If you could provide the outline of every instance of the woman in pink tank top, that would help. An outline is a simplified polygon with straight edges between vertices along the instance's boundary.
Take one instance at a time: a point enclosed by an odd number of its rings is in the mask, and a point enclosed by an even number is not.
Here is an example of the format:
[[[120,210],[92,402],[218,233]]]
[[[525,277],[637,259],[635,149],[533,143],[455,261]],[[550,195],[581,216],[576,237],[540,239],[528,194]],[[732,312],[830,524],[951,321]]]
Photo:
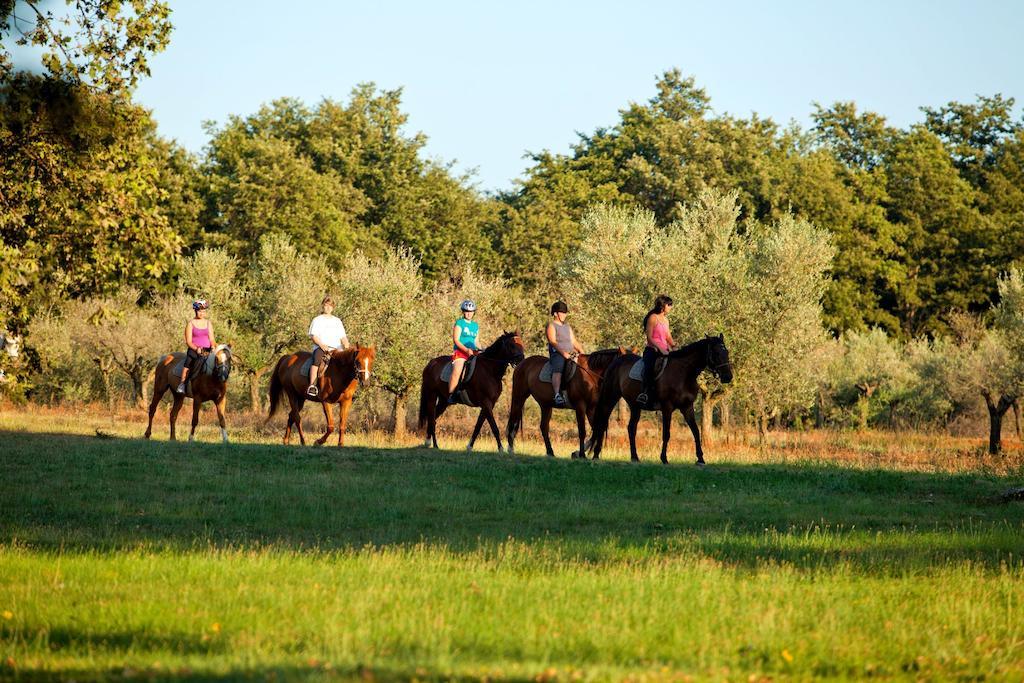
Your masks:
[[[180,382],[175,392],[183,395],[186,390],[186,380],[191,371],[195,373],[215,345],[214,333],[211,322],[207,319],[208,313],[208,303],[203,298],[193,302],[195,317],[186,324],[185,339],[188,349]]]
[[[656,402],[653,380],[656,360],[663,355],[667,355],[675,346],[669,327],[667,316],[672,309],[673,301],[668,295],[659,295],[644,320],[644,328],[646,343],[642,358],[644,365],[642,392],[638,395],[637,400],[641,405],[650,405]]]

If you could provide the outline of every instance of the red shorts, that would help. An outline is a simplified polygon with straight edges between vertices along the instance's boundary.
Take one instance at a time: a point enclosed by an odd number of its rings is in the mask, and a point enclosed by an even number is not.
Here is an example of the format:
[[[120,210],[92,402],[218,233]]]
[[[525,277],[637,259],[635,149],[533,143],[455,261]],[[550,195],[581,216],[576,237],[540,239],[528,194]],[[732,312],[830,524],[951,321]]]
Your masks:
[[[460,349],[455,349],[452,355],[452,360],[458,359],[469,360],[472,356],[468,354]]]

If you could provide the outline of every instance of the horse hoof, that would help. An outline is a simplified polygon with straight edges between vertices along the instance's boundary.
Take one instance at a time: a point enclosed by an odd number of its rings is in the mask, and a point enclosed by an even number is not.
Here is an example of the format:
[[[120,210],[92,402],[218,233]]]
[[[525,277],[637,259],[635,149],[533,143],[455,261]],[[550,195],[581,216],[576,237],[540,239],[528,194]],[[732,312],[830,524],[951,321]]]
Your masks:
[[[695,463],[697,467],[703,467],[707,464],[702,460],[699,460]]]
[[[573,451],[571,454],[571,459],[578,459],[581,457],[579,453],[579,451]]]

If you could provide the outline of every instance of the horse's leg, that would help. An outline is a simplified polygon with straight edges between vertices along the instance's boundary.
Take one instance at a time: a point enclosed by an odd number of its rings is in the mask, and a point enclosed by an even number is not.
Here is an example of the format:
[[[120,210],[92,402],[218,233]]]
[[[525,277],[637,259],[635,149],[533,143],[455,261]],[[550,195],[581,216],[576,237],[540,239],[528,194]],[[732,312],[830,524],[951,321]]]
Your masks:
[[[175,442],[176,438],[175,430],[176,424],[176,420],[183,403],[184,397],[176,392],[173,392],[173,401],[170,413],[169,422],[170,420],[170,440]]]
[[[475,442],[480,432],[485,419],[485,412],[483,407],[481,407],[474,429],[466,449],[468,451],[472,451]]]
[[[696,420],[692,400],[682,410],[684,417],[693,435],[696,449],[696,464],[700,466],[705,464],[701,443],[699,428]]]
[[[333,431],[334,428],[333,421],[332,409],[330,405],[323,400],[321,404],[326,421],[326,430],[322,436],[315,441],[315,445],[323,445],[329,436]]]
[[[437,420],[447,409],[449,405],[445,395],[440,395],[434,400],[436,401],[429,415],[428,428],[429,435],[432,440],[433,448],[438,449],[439,447],[436,436],[436,428]]]
[[[578,431],[579,445],[579,451],[573,453],[571,457],[574,458],[585,458],[586,442],[585,444],[586,428],[586,411],[578,406],[575,411]]]
[[[488,405],[483,407],[482,410],[496,440],[498,453],[504,452],[500,438],[500,431],[493,414],[493,406]]]
[[[306,445],[301,423],[301,411],[303,403],[300,399],[297,403],[298,404],[294,412],[294,421],[300,440],[300,444],[304,446]]]
[[[509,454],[513,454],[516,435],[521,426],[524,405],[529,393],[521,389],[521,387],[514,384],[509,416],[506,428],[506,437],[508,444],[508,450]]]
[[[352,402],[352,398],[350,395],[347,399],[343,394],[341,401],[339,411],[339,427],[338,446],[339,448],[343,447],[344,437],[347,427],[347,419]]]
[[[194,441],[194,433],[199,421],[199,415],[201,407],[201,401],[195,396],[194,387],[193,388],[193,413],[189,438],[189,442]]]
[[[541,405],[541,412],[540,429],[545,445],[546,451],[546,455],[554,458],[555,454],[551,445],[549,434],[550,422],[552,414],[552,406],[548,405]]]
[[[219,400],[215,402],[215,406],[217,413],[219,424],[221,429],[222,441],[223,445],[229,443],[226,425],[225,409],[226,403],[226,392],[225,395],[221,396]]]
[[[162,398],[168,387],[166,386],[158,386],[156,382],[154,382],[154,395],[149,407],[148,416],[148,425],[144,437],[148,440],[151,436],[154,417]]]
[[[627,428],[630,443],[631,461],[638,462],[639,460],[636,447],[636,438],[637,428],[642,412],[639,407],[629,403],[630,413],[630,417]]]
[[[664,465],[668,463],[667,456],[667,450],[670,438],[672,417],[674,406],[667,401],[663,401],[662,416],[662,440],[661,461]]]

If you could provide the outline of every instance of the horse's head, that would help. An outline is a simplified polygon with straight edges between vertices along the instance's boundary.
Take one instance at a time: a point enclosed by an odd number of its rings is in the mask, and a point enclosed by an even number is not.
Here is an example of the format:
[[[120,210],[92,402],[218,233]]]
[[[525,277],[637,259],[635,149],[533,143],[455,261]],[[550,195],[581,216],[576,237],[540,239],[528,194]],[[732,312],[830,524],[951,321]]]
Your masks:
[[[707,366],[709,370],[717,376],[723,384],[727,384],[732,381],[733,376],[732,365],[729,357],[729,353],[724,341],[724,335],[720,334],[717,336],[711,336],[707,337],[708,344],[707,349]]]
[[[221,344],[214,353],[215,361],[214,374],[215,378],[222,382],[226,382],[230,374],[232,358],[231,348],[229,344]]]
[[[376,353],[375,346],[362,346],[357,343],[352,348],[347,351],[337,351],[333,352],[340,355],[351,354],[351,360],[353,368],[361,386],[366,386],[369,382]]]
[[[514,331],[508,332],[507,330],[501,338],[503,345],[503,350],[507,359],[512,366],[519,365],[525,358],[525,348],[518,331]]]

